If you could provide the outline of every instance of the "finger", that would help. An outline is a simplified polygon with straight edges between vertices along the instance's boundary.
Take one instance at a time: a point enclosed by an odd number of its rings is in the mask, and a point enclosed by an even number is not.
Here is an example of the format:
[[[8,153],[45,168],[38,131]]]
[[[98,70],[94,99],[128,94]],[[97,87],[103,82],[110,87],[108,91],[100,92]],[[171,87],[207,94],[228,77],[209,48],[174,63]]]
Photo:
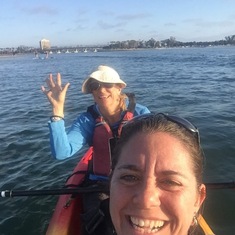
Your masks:
[[[54,82],[52,74],[50,74],[49,77],[49,84],[48,84],[50,88],[56,87],[55,86],[55,82]]]
[[[41,86],[41,89],[44,94],[46,95],[52,90],[48,90],[48,92],[44,86]]]
[[[44,86],[41,86],[41,89],[43,93],[44,93],[46,89],[45,88]]]
[[[63,91],[64,92],[66,93],[70,85],[70,83],[68,83],[64,86]]]
[[[61,74],[59,72],[57,75],[57,83],[61,88]]]

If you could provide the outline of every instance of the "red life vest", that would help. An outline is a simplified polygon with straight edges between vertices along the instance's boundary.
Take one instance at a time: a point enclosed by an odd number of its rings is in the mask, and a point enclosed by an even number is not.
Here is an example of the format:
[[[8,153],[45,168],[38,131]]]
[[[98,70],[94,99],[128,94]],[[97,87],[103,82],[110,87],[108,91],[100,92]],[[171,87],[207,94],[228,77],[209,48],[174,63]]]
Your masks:
[[[121,132],[123,126],[127,121],[132,119],[134,115],[135,107],[136,101],[135,103],[135,98],[134,94],[130,93],[132,94],[125,94],[128,96],[129,100],[129,104],[127,109],[117,129],[113,130],[110,127],[101,115],[98,114],[94,109],[94,105],[88,107],[87,111],[91,113],[94,118],[96,123],[94,132],[93,137],[93,173],[96,175],[104,176],[108,176],[110,174],[111,168],[111,148],[110,141],[114,139],[114,141],[120,136]]]

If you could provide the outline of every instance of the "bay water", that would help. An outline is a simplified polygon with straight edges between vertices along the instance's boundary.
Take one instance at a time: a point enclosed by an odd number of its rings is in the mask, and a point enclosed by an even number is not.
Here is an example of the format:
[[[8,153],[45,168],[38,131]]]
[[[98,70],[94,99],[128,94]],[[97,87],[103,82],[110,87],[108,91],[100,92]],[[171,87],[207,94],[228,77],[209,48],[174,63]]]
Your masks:
[[[66,126],[69,127],[78,114],[86,110],[87,106],[93,103],[91,96],[82,94],[81,89],[81,84],[88,74],[100,64],[106,64],[116,69],[127,85],[124,91],[136,93],[137,102],[146,105],[152,112],[163,112],[178,115],[188,119],[200,129],[201,141],[206,157],[206,165],[204,177],[205,182],[230,182],[235,181],[235,53],[235,47],[209,47],[207,48],[192,48],[145,50],[93,52],[72,54],[51,54],[48,59],[33,59],[34,55],[21,55],[9,57],[0,57],[0,177],[0,190],[35,190],[61,188],[84,152],[85,148],[74,157],[63,161],[56,160],[51,156],[49,144],[49,132],[47,123],[51,114],[51,108],[46,98],[40,89],[41,85],[45,85],[45,80],[51,72],[55,77],[58,72],[61,72],[63,84],[70,82],[65,105],[65,114]],[[59,196],[44,196],[42,197],[26,197],[0,198],[0,235],[44,235]],[[235,189],[208,189],[206,202],[204,208],[204,217],[217,235],[234,235],[235,227]]]

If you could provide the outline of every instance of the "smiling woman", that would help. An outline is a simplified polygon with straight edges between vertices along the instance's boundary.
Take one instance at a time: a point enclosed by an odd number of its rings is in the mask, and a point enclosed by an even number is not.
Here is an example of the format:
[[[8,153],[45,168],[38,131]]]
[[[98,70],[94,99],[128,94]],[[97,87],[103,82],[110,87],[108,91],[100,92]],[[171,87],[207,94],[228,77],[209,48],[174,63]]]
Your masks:
[[[136,116],[140,114],[149,113],[148,108],[135,102],[134,97],[129,99],[127,94],[122,93],[122,89],[126,87],[126,83],[120,79],[119,75],[112,67],[101,65],[85,79],[82,85],[82,92],[86,94],[92,93],[95,103],[87,109],[87,112],[81,113],[67,132],[65,131],[64,110],[65,96],[70,84],[68,83],[64,86],[62,86],[61,75],[57,73],[57,78],[55,81],[51,74],[46,81],[48,87],[46,88],[42,85],[42,90],[47,97],[52,106],[52,116],[49,122],[51,150],[54,157],[58,159],[64,159],[72,156],[78,152],[84,145],[94,145],[95,141],[95,133],[97,122],[108,125],[111,130],[111,137],[116,137],[119,133],[120,123],[127,118],[127,113],[132,113],[132,116]],[[108,140],[103,138],[102,142],[106,143],[108,149]],[[129,115],[127,119],[131,119]]]
[[[110,191],[110,212],[115,229],[118,235],[151,234],[178,235],[199,234],[197,222],[201,206],[206,196],[206,190],[205,186],[202,182],[203,160],[203,152],[200,146],[199,135],[197,128],[186,120],[175,116],[170,116],[163,114],[147,114],[133,119],[123,127],[123,131],[114,151]]]
[[[82,85],[82,93],[92,93],[95,104],[88,107],[87,111],[79,115],[67,132],[65,131],[64,112],[64,106],[65,98],[69,83],[62,87],[61,77],[59,73],[57,76],[57,81],[54,81],[52,75],[46,80],[48,88],[42,87],[42,90],[52,105],[52,110],[53,114],[49,122],[51,150],[54,157],[58,159],[64,159],[72,156],[78,152],[81,148],[87,144],[92,148],[92,159],[89,165],[89,171],[87,174],[87,181],[83,184],[95,184],[101,178],[106,179],[110,172],[110,152],[121,132],[123,124],[134,116],[150,112],[148,108],[139,104],[135,103],[134,95],[127,95],[122,93],[122,89],[126,87],[126,83],[120,79],[119,75],[114,69],[107,66],[101,65],[85,79]],[[84,197],[84,216],[85,232],[95,228],[95,226],[88,226],[90,222],[99,212],[98,207],[101,199],[100,195],[96,194]],[[97,225],[101,218],[97,218],[97,222],[93,220],[97,227]]]

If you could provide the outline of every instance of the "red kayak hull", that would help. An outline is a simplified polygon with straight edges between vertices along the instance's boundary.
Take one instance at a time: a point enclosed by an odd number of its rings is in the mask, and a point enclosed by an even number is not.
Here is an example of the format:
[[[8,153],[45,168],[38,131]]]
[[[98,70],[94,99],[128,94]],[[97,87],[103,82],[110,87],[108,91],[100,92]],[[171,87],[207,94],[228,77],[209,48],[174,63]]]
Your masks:
[[[64,195],[60,196],[56,206],[52,217],[47,230],[46,235],[80,235],[82,226],[81,222],[82,204],[81,196],[79,194],[73,197],[70,195]],[[87,171],[88,162],[92,157],[93,149],[91,146],[87,152],[86,152],[84,156],[79,162],[75,168],[73,172],[82,171]],[[84,174],[75,174],[69,179],[66,185],[79,185],[84,179]]]

